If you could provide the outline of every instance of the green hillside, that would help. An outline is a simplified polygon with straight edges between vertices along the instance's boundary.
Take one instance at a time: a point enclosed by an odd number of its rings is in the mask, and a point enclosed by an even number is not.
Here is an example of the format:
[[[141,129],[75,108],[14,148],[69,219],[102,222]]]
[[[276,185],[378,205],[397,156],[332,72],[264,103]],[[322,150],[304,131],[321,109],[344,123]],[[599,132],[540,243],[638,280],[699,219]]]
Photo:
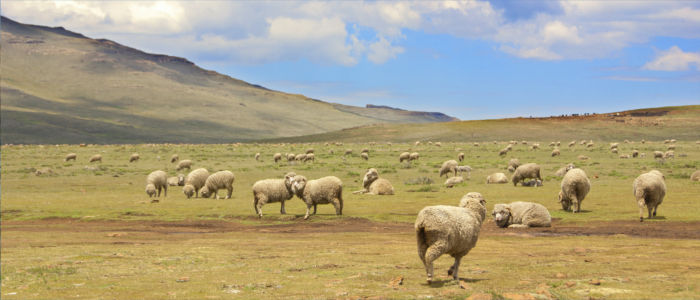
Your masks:
[[[418,123],[455,120],[443,114],[405,111],[387,108],[362,108],[324,102],[297,95],[274,91],[214,72],[202,69],[183,58],[150,54],[106,40],[97,40],[63,29],[21,24],[3,17],[0,50],[2,73],[0,94],[2,98],[1,117],[1,143],[120,143],[165,142],[214,143],[314,134],[377,123]]]

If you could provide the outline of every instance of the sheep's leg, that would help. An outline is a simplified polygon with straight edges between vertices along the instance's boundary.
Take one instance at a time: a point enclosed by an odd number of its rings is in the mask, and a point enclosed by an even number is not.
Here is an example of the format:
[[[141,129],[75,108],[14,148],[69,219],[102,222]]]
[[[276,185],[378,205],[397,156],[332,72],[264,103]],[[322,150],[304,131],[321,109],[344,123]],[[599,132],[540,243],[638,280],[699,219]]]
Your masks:
[[[317,211],[317,205],[315,202],[313,205],[314,210],[313,213],[315,215]]]
[[[230,199],[232,195],[232,192],[233,188],[234,187],[230,186],[227,189],[227,195],[226,199]]]
[[[637,201],[639,209],[640,222],[643,222],[643,214],[644,204],[645,206],[644,198],[638,198]]]
[[[652,217],[652,215],[653,207],[649,205],[647,206],[648,212],[648,219],[651,219]]]
[[[256,215],[259,215],[259,217],[262,217],[262,213],[261,210],[262,204],[260,200],[257,195],[254,194],[254,207]]]
[[[458,271],[461,259],[464,256],[457,256],[456,255],[454,264],[452,265],[448,271],[448,275],[452,275],[454,280],[459,280]]]
[[[341,207],[339,199],[335,198],[332,201],[332,203],[336,211],[336,215],[342,215],[342,205]]]
[[[310,209],[313,205],[314,204],[307,204],[306,214],[305,215],[304,220],[308,219],[309,215]]]
[[[280,214],[286,214],[285,205],[285,200],[283,200],[285,199],[281,200],[281,203]]]
[[[167,187],[168,189],[167,184],[163,187],[164,191],[164,197],[167,197]]]
[[[580,204],[577,196],[576,195],[572,195],[571,203],[572,203],[573,208],[572,208],[574,213],[579,212],[580,212]]]
[[[653,212],[653,216],[656,217],[656,215],[658,206],[657,204],[654,208]]]
[[[433,261],[443,254],[446,247],[445,241],[439,241],[428,247],[426,251],[425,262],[425,266],[427,277],[427,281],[429,284],[432,283],[433,275]]]

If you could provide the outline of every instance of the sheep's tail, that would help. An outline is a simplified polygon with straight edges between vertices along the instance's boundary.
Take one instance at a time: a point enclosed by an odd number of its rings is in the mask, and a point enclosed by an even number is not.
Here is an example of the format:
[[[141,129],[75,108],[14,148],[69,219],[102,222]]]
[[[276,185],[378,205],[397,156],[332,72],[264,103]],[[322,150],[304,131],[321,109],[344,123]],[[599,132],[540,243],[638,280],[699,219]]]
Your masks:
[[[426,252],[428,247],[425,229],[421,219],[421,221],[416,223],[415,227],[418,253],[419,257],[424,261]]]
[[[258,202],[259,201],[257,196],[255,192],[256,191],[253,191],[254,201],[254,205],[255,213],[258,214],[259,214],[257,206]]]

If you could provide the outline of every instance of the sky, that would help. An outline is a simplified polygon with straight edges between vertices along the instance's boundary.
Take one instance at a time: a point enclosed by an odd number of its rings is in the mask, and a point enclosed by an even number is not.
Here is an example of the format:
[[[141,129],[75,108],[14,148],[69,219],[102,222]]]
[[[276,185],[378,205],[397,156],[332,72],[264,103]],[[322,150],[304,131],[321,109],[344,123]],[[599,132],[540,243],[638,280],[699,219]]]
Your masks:
[[[465,120],[525,116],[545,116],[578,113],[600,113],[657,106],[700,104],[700,1],[532,1],[528,0],[458,1],[144,1],[27,1],[5,0],[0,3],[1,14],[22,23],[64,27],[92,38],[104,38],[148,52],[185,57],[202,67],[275,90],[299,94],[326,101],[361,106],[368,104],[385,105],[411,110],[438,111]]]

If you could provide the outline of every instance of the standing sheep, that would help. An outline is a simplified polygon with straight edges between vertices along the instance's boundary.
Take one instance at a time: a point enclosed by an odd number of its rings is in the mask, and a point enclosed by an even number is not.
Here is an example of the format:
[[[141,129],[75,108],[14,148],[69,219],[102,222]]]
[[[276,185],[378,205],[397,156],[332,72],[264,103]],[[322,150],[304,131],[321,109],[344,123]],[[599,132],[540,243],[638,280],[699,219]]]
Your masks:
[[[410,153],[408,152],[404,152],[399,155],[399,159],[400,163],[404,161],[410,161]]]
[[[552,150],[551,155],[552,157],[557,156],[561,155],[560,154],[560,150],[557,148],[556,148]]]
[[[279,162],[282,158],[282,154],[280,153],[276,153],[273,155],[273,159],[275,163]]]
[[[667,159],[668,158],[674,158],[675,156],[675,155],[673,150],[669,150],[664,153],[663,158]]]
[[[575,166],[573,163],[569,163],[569,164],[557,170],[554,175],[557,177],[562,177],[570,170],[575,168]]]
[[[89,161],[90,163],[95,162],[97,161],[102,162],[102,156],[100,154],[96,154],[92,156]]]
[[[254,156],[256,161],[259,161],[260,159],[261,154],[259,152],[254,155],[256,156]]]
[[[254,206],[256,214],[262,219],[262,206],[268,203],[281,202],[280,213],[282,214],[286,214],[285,207],[285,202],[294,196],[292,189],[292,180],[297,174],[293,172],[290,172],[285,175],[284,179],[266,179],[255,182],[252,188],[254,197]]]
[[[294,161],[296,157],[293,153],[289,153],[288,155],[287,153],[287,160],[288,162],[292,162]]]
[[[575,141],[571,141],[568,145],[568,147],[572,147],[575,146],[576,142]]]
[[[160,197],[161,190],[164,190],[164,196],[167,196],[167,173],[160,170],[151,172],[147,177],[146,182],[146,187],[145,191],[149,197],[156,197],[156,190],[157,192],[157,197]]]
[[[377,169],[373,168],[369,168],[363,178],[363,189],[352,193],[358,193],[362,194],[367,193],[375,195],[394,195],[394,189],[391,183],[387,180],[383,178],[379,178]]]
[[[418,160],[419,158],[419,153],[417,152],[412,152],[409,156],[409,161],[411,161]]]
[[[663,158],[664,154],[663,152],[659,151],[655,151],[653,152],[655,160],[657,158]]]
[[[464,178],[461,176],[456,176],[447,179],[444,184],[447,188],[451,188],[455,186],[457,184],[462,183],[464,182]]]
[[[665,178],[662,173],[656,170],[653,170],[649,172],[642,174],[635,179],[633,183],[633,190],[639,209],[640,222],[643,222],[643,209],[646,204],[648,211],[648,219],[656,216],[658,206],[661,204],[665,196],[666,192]]]
[[[361,154],[361,158],[365,160],[368,160],[369,158],[368,153],[366,152],[362,152]]]
[[[690,177],[691,181],[700,181],[700,170],[698,170],[693,173],[692,174]]]
[[[520,161],[516,158],[513,158],[509,161],[507,169],[509,172],[513,172],[521,165]]]
[[[503,173],[494,173],[488,176],[487,175],[486,182],[488,184],[501,184],[508,183],[508,179],[506,175]]]
[[[558,198],[564,210],[568,211],[573,205],[572,209],[574,213],[581,211],[581,202],[583,201],[590,190],[591,184],[586,174],[582,169],[574,168],[566,173],[561,183],[561,190],[559,193]]]
[[[315,163],[315,154],[313,153],[309,153],[308,155],[307,153],[304,159],[304,162],[310,161],[314,161]]]
[[[173,154],[171,157],[171,163],[177,162],[179,159],[179,155],[177,154]]]
[[[344,155],[352,155],[353,150],[351,149],[346,149]]]
[[[454,176],[457,176],[457,169],[458,165],[457,161],[453,160],[448,160],[443,163],[439,171],[439,176],[446,175],[446,177],[450,177],[447,175],[452,172],[453,174],[454,172]]]
[[[342,215],[343,204],[342,193],[342,181],[338,178],[334,176],[329,176],[314,180],[307,181],[306,177],[297,174],[292,181],[292,189],[297,196],[305,202],[307,207],[304,219],[308,219],[311,207],[313,206],[314,210],[314,214],[316,214],[317,206],[319,204],[332,204],[336,211],[336,215]]]
[[[230,199],[232,193],[233,187],[233,183],[235,179],[234,175],[231,171],[225,170],[214,173],[208,176],[205,182],[204,186],[201,187],[200,191],[200,195],[204,198],[209,198],[209,196],[213,194],[218,200],[219,198],[217,194],[218,189],[227,189],[227,195],[225,199]]]
[[[297,161],[303,161],[301,162],[305,161],[306,155],[307,154],[298,154],[296,155],[294,160]]]
[[[178,175],[173,177],[169,177],[167,180],[168,185],[171,186],[184,186],[185,176],[182,174],[178,174]]]
[[[429,206],[422,209],[418,214],[414,227],[416,231],[418,254],[425,267],[428,284],[432,283],[434,273],[433,266],[433,261],[444,254],[448,254],[455,258],[454,263],[448,271],[448,275],[452,275],[454,280],[459,280],[458,272],[461,259],[476,245],[479,235],[481,226],[486,215],[485,200],[481,194],[476,192],[470,192],[462,198],[458,207],[445,205]]]
[[[188,160],[183,160],[178,162],[178,164],[176,168],[177,171],[179,171],[186,168],[186,169],[190,170],[193,163],[191,162],[193,161],[186,159]]]
[[[136,161],[137,161],[141,158],[140,157],[138,153],[133,153],[130,157],[129,161],[130,163]]]
[[[465,153],[461,152],[462,153],[459,153],[457,157],[459,162],[462,162],[463,161],[465,157]]]
[[[521,202],[520,201],[507,204],[495,204],[492,215],[497,226],[504,228],[517,228],[540,227],[551,227],[551,216],[547,208],[540,204],[529,202]]]
[[[518,167],[515,171],[511,180],[516,187],[517,183],[526,179],[537,179],[542,180],[540,173],[540,166],[535,163],[528,163]]]
[[[75,153],[70,153],[65,156],[64,161],[66,161],[66,162],[70,160],[76,161],[77,157],[77,154]]]
[[[183,188],[183,192],[189,200],[192,196],[198,197],[199,190],[203,187],[206,181],[209,176],[209,172],[204,168],[200,168],[192,171],[186,176],[185,180],[185,184]]]
[[[306,150],[306,154],[312,154],[314,153],[314,149],[312,148]]]
[[[633,158],[637,158],[639,155],[639,151],[635,149],[635,150],[632,151],[632,156]]]

